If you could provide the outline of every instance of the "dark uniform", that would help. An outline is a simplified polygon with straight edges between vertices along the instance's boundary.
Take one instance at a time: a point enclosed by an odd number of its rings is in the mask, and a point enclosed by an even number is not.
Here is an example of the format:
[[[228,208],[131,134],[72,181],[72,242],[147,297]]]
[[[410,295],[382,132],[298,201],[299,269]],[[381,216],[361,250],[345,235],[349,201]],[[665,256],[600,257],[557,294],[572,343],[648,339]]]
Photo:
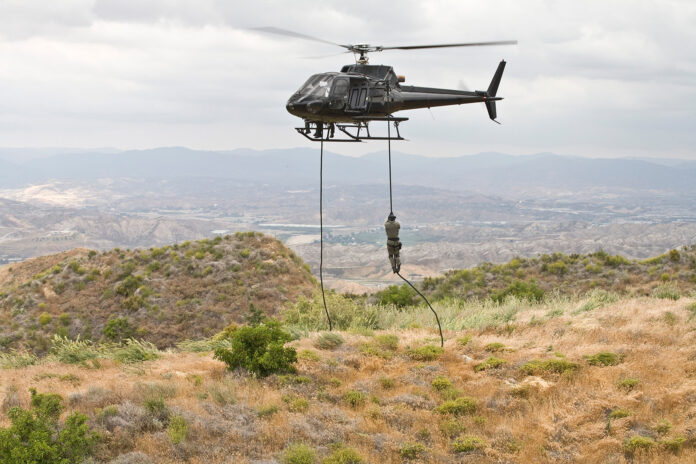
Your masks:
[[[400,270],[400,256],[399,256],[402,245],[399,239],[400,224],[391,212],[385,224],[385,229],[387,237],[387,245],[389,258],[393,272],[397,274]]]

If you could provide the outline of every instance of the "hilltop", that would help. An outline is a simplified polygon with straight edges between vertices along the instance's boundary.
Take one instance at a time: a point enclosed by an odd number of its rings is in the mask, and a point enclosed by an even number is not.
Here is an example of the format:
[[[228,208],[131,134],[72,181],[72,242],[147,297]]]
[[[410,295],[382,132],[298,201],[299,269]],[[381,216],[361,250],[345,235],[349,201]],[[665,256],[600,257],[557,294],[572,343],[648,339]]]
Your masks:
[[[171,346],[184,339],[200,339],[214,334],[232,322],[242,322],[251,305],[272,317],[287,301],[294,301],[299,295],[310,295],[316,284],[307,266],[296,255],[277,240],[254,232],[247,232],[221,237],[140,250],[115,249],[103,252],[83,249],[32,259],[0,268],[0,346],[5,349],[25,349],[40,353],[46,351],[51,337],[55,334],[72,338],[119,341],[124,338],[135,337],[151,342],[161,348]]]
[[[492,298],[500,300],[511,294],[540,300],[545,294],[582,295],[593,290],[602,290],[620,295],[637,296],[651,295],[678,298],[680,293],[688,293],[696,288],[696,244],[672,250],[667,253],[644,260],[631,260],[619,255],[611,255],[602,251],[586,254],[568,254],[561,253],[543,254],[535,258],[515,258],[503,264],[484,263],[470,269],[448,271],[444,276],[424,279],[422,289],[435,300],[450,298]]]

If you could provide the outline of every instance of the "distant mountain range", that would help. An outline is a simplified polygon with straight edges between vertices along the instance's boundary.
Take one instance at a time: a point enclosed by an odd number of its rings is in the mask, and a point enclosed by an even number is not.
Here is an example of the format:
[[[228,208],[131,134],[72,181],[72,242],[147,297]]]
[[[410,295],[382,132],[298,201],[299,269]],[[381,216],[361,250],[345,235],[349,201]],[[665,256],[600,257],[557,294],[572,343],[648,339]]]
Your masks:
[[[393,152],[393,177],[396,184],[415,185],[509,196],[534,196],[552,192],[569,194],[591,190],[596,195],[598,191],[653,194],[659,193],[696,194],[696,161],[652,159],[607,159],[564,156],[549,153],[521,156],[487,153],[450,158],[434,158]],[[116,151],[107,149],[89,150],[57,150],[0,149],[0,187],[14,187],[54,180],[92,180],[102,178],[143,178],[166,179],[204,177],[231,179],[246,182],[291,187],[315,186],[319,172],[319,151],[313,148],[302,148],[267,150],[198,151],[180,147],[163,147],[146,150]],[[387,183],[387,152],[376,152],[357,158],[326,152],[324,163],[325,184],[344,185]]]

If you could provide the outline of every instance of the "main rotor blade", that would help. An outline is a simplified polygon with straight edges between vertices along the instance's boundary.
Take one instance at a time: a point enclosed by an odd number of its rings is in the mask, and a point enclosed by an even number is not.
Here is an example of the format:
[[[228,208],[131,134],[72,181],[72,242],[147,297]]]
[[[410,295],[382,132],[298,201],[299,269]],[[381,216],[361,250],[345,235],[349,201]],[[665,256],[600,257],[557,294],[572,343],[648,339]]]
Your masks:
[[[425,45],[402,46],[388,47],[379,47],[380,50],[401,49],[401,50],[422,49],[436,48],[459,47],[491,46],[494,45],[515,45],[518,43],[517,40],[510,40],[506,41],[501,41],[479,42],[463,43],[447,44]]]
[[[337,44],[337,43],[307,35],[283,29],[275,27],[254,27],[256,28],[251,28],[251,30],[293,37],[332,45],[339,46],[345,48],[349,48],[349,46]]]

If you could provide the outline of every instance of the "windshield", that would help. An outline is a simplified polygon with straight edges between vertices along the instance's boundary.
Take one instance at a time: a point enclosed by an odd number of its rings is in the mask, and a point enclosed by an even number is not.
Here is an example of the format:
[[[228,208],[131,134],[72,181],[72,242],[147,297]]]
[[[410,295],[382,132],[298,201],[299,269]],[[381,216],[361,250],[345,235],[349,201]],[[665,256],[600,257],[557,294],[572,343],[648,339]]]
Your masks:
[[[321,97],[328,97],[330,90],[333,76],[322,74],[311,76],[297,92],[302,95],[309,95]]]

